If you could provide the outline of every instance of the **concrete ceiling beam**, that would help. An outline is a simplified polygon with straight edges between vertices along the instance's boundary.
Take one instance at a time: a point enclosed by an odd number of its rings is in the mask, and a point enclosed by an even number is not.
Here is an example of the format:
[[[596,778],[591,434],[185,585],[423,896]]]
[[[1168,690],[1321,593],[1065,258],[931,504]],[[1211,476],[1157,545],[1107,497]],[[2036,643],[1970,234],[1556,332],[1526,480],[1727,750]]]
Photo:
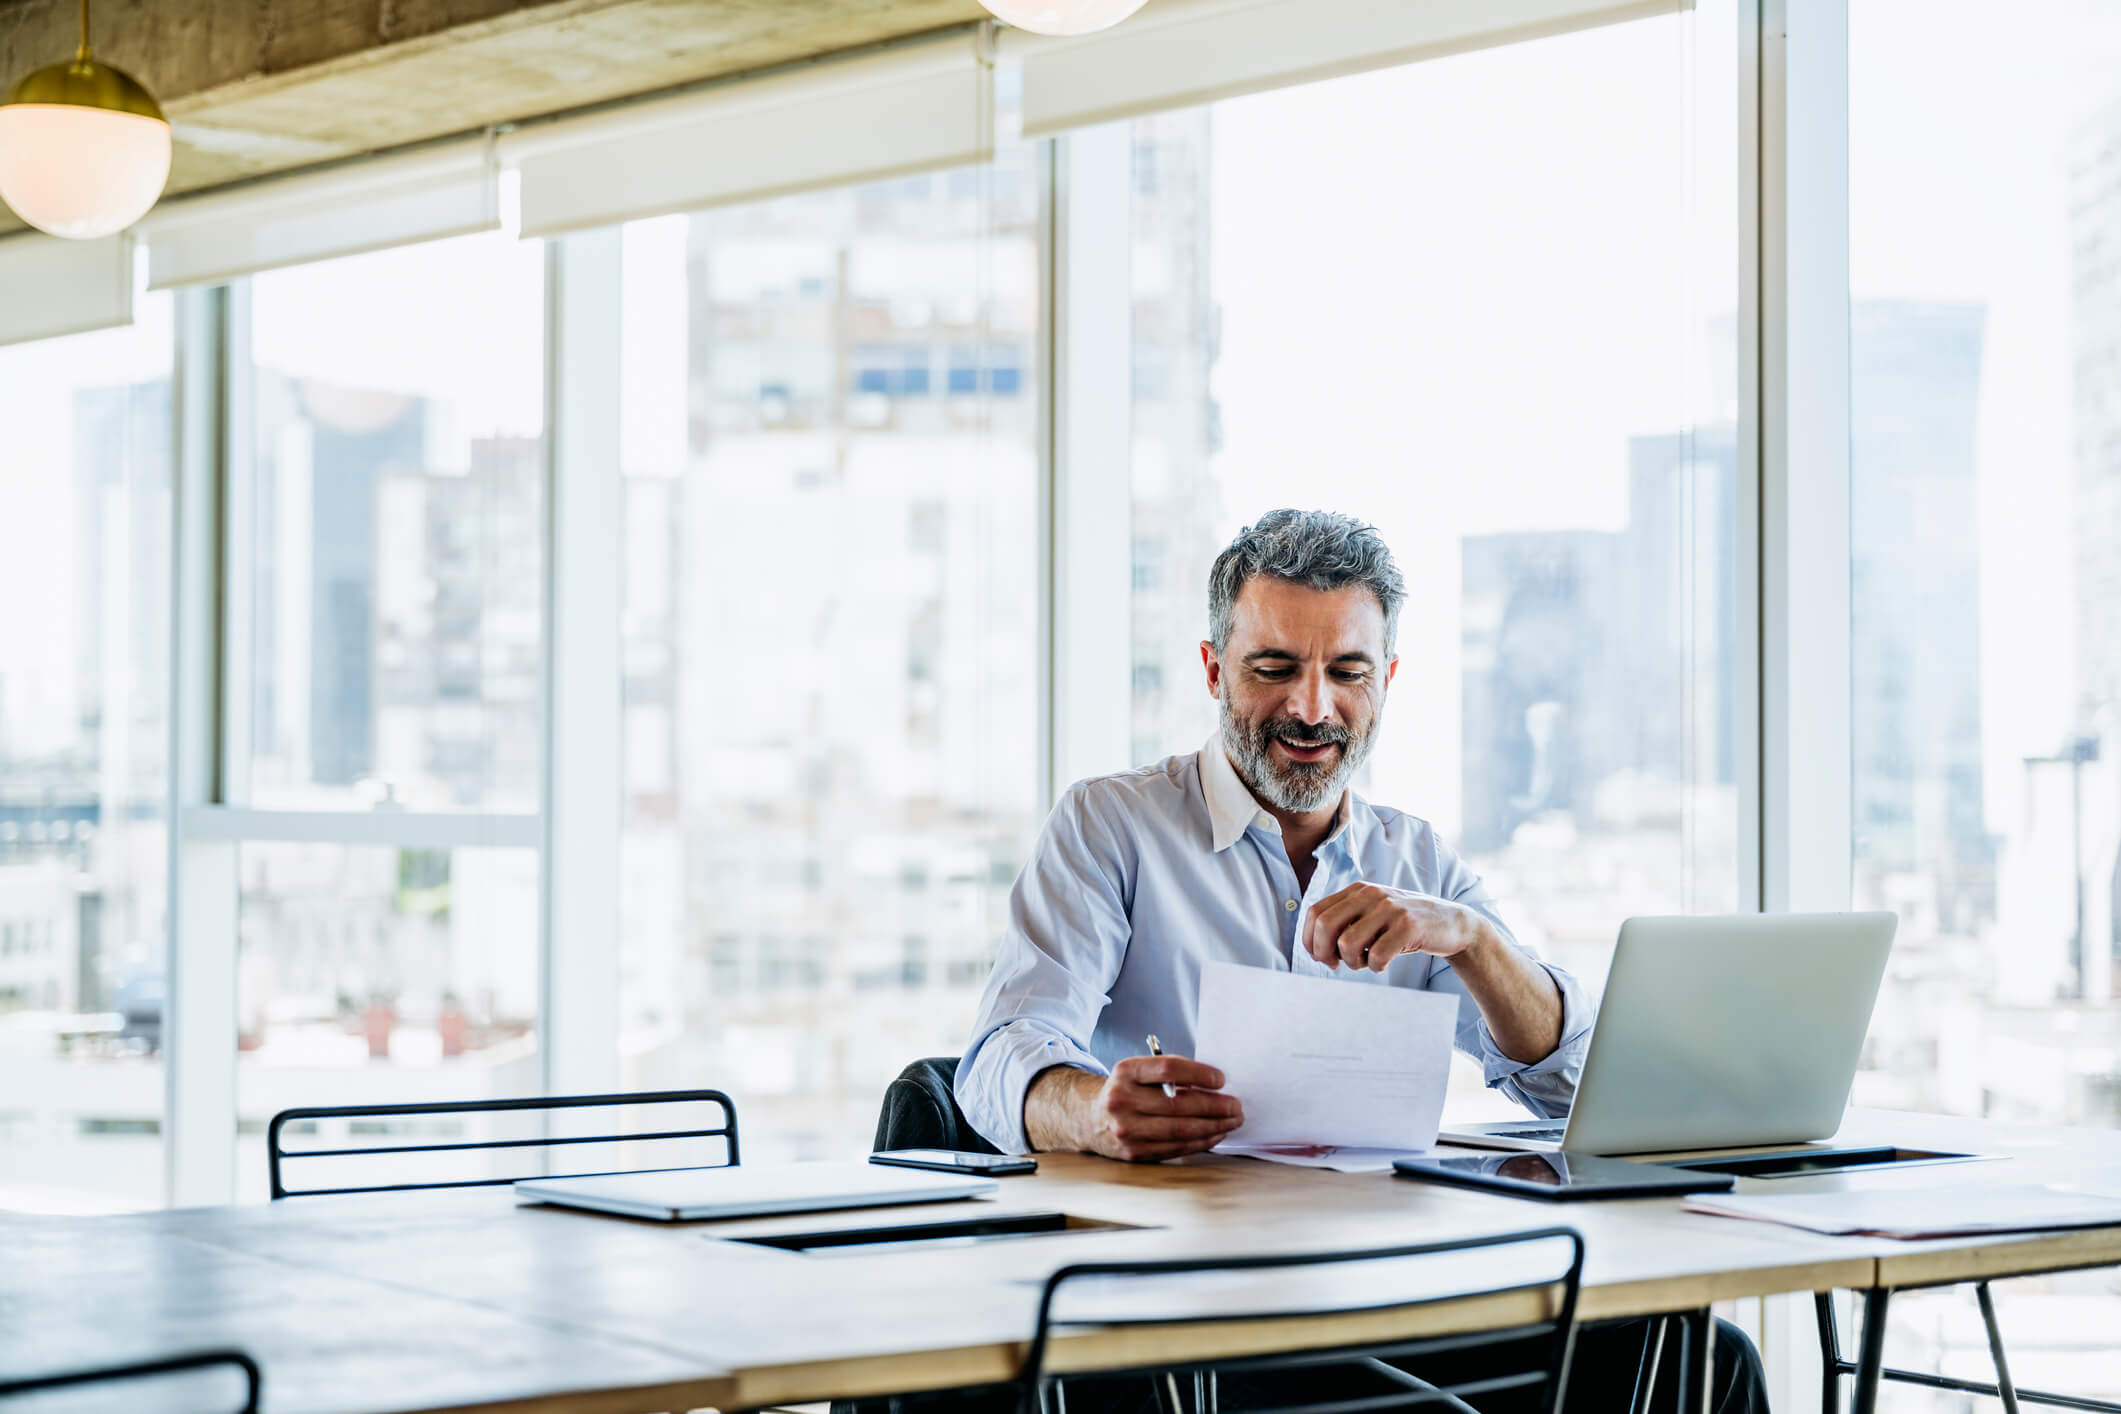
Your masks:
[[[193,192],[248,178],[888,41],[975,20],[984,13],[974,0],[96,0],[92,42],[99,57],[134,74],[155,93],[172,120],[177,142],[168,193]],[[0,87],[30,70],[71,56],[76,36],[76,0],[0,0]]]

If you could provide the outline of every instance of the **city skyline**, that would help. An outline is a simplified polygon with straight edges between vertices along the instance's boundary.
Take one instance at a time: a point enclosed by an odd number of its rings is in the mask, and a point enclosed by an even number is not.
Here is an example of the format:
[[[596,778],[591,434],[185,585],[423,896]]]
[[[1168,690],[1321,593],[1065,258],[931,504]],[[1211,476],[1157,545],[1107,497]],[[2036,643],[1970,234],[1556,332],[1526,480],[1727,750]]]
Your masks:
[[[966,321],[977,186],[939,177],[628,230],[625,246],[703,293],[676,323],[628,277],[640,348],[688,372],[628,381],[629,518],[626,775],[639,820],[667,841],[638,852],[642,926],[678,940],[679,963],[628,963],[639,1016],[684,1030],[679,997],[738,989],[799,1033],[856,994],[897,997],[969,989],[1031,823],[1033,675],[987,676],[1035,632],[1026,613],[985,626],[986,594],[1028,605],[1027,564],[981,549],[1031,531],[972,505],[958,458],[1006,466],[1030,431],[1032,329]],[[1672,350],[1715,346],[1713,303],[1701,328],[1610,358],[1640,393],[1621,411],[1564,404],[1532,435],[1493,412],[1431,404],[1416,430],[1445,427],[1489,474],[1476,495],[1376,493],[1431,612],[1408,627],[1413,652],[1448,669],[1406,681],[1376,779],[1473,846],[1527,929],[1593,966],[1615,918],[1636,906],[1712,906],[1728,898],[1736,842],[1727,705],[1726,500],[1697,494],[1677,518],[1641,479],[1719,487],[1735,476],[1700,389],[1661,380]],[[2072,773],[2026,762],[2059,756],[2104,691],[2071,676],[2099,655],[2091,574],[2061,602],[1979,570],[2050,530],[2050,481],[2076,489],[2092,472],[2052,450],[2103,446],[2089,398],[2061,431],[2010,441],[2035,406],[2015,356],[2030,337],[2015,285],[2000,300],[1857,297],[1858,603],[1856,680],[1906,660],[1891,706],[1857,718],[1858,746],[1896,741],[1911,759],[1859,765],[1860,886],[1910,917],[1909,952],[1960,1000],[1995,985],[1997,950],[2024,940],[2019,1007],[2054,999],[2056,919],[2015,900],[2060,898],[2055,870],[2112,871],[2096,819],[2072,842],[2055,794]],[[258,759],[295,785],[334,790],[402,772],[413,804],[535,796],[536,726],[521,701],[536,676],[537,565],[502,561],[535,538],[536,367],[515,343],[493,368],[458,347],[386,369],[375,344],[433,282],[464,278],[497,346],[529,316],[457,248],[379,257],[377,282],[407,281],[388,310],[349,317],[349,344],[320,354],[287,316],[324,277],[291,271],[257,290],[262,434],[256,685]],[[1213,707],[1196,688],[1200,566],[1279,473],[1290,432],[1259,420],[1276,401],[1325,410],[1316,457],[1335,475],[1368,448],[1405,446],[1378,378],[1413,376],[1387,356],[1413,307],[1432,329],[1491,317],[1472,290],[1437,308],[1409,306],[1396,286],[1368,302],[1391,313],[1337,359],[1286,356],[1322,343],[1297,316],[1348,298],[1268,280],[1302,232],[1251,221],[1286,174],[1291,123],[1417,131],[1421,112],[1462,104],[1504,61],[1491,56],[1422,73],[1439,86],[1416,104],[1375,75],[1309,103],[1280,94],[1142,124],[1136,186],[1133,630],[1134,755],[1191,749]],[[853,606],[806,602],[794,616],[817,651],[865,653],[874,698],[847,705],[817,678],[792,724],[721,710],[719,671],[681,650],[708,623],[727,637],[761,627],[710,612],[773,565],[739,527],[802,515],[822,497],[845,497],[843,540],[881,531],[891,553],[855,565],[882,590]],[[1526,712],[1566,700],[1554,683],[1519,682],[1497,700],[1480,661],[1507,623],[1551,633],[1624,612],[1667,625],[1664,645],[1628,644],[1573,685],[1560,723],[1623,741],[1540,758]],[[405,917],[401,870],[350,864],[316,873],[301,887],[351,889],[377,920]],[[6,725],[76,749],[109,726],[46,703]],[[1035,297],[1035,252],[1013,234],[983,293],[1006,302]],[[1920,1075],[1939,1037],[1890,1027],[1878,1076]],[[1649,587],[1628,536],[1680,555],[1677,598]],[[2088,311],[2104,296],[2105,246],[2084,238],[2074,281]],[[2073,367],[2098,390],[2109,322],[2084,321]],[[1890,540],[1910,506],[1941,530],[1929,549]],[[874,1059],[787,1080],[791,1095],[874,1070]],[[2111,224],[2095,168],[2077,219],[2096,235]],[[919,845],[875,851],[878,801]],[[1321,278],[1377,281],[1405,267],[1377,257]],[[916,1002],[891,1024],[913,1037],[947,1032]],[[2094,806],[2112,799],[2111,751],[2085,773]],[[1418,170],[1433,192],[1463,178],[1459,154]],[[970,733],[995,744],[966,768],[940,747]],[[837,333],[774,319],[830,308],[847,316]],[[94,573],[62,613],[101,619]],[[320,474],[338,502],[273,498]],[[1622,29],[1583,44],[1638,67]],[[1894,419],[1875,421],[1882,378],[1905,384]],[[1920,1096],[1952,1106],[1989,1103],[1979,1085]],[[64,678],[91,694],[100,658],[69,663]],[[1890,456],[1918,464],[1928,480],[1893,489]],[[2022,464],[2035,489],[2015,504],[1996,491]],[[1366,221],[1363,250],[1391,250],[1390,223]],[[280,582],[278,555],[300,545],[312,563]],[[2015,679],[2057,630],[2074,642]],[[801,219],[841,234],[804,238],[774,224]],[[1866,323],[1889,305],[1903,311],[1899,335]],[[823,1134],[861,1105],[802,1119]],[[2065,731],[2048,688],[2070,675]],[[1562,67],[1543,49],[1524,65],[1534,79]],[[1645,255],[1616,265],[1618,285],[1653,266]],[[1525,380],[1553,382],[1554,365],[1519,362]],[[535,892],[519,873],[497,883],[510,899]],[[741,886],[757,898],[731,909],[715,891]],[[367,685],[340,699],[325,690],[342,675]],[[117,651],[157,673],[151,645]],[[1562,332],[1609,322],[1579,308]],[[1499,335],[1475,353],[1513,355]]]

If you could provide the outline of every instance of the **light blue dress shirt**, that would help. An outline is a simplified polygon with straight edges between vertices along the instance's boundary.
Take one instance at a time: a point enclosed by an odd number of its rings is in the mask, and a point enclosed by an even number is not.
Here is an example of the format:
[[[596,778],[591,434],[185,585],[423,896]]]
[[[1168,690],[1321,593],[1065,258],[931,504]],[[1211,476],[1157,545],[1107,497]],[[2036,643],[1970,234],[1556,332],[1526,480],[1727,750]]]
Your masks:
[[[1418,818],[1346,795],[1336,827],[1316,852],[1309,889],[1300,889],[1275,818],[1261,808],[1225,756],[1218,737],[1202,749],[1137,770],[1078,782],[1056,806],[1013,890],[1009,919],[955,1083],[956,1098],[976,1130],[1005,1152],[1030,1152],[1023,1120],[1023,1097],[1037,1073],[1058,1064],[1106,1075],[1119,1060],[1146,1053],[1145,1036],[1155,1033],[1168,1054],[1193,1055],[1199,981],[1204,963],[1225,961],[1344,980],[1349,985],[1390,985],[1449,991],[1461,996],[1455,1043],[1484,1066],[1485,1078],[1541,1117],[1559,1117],[1572,1105],[1594,1014],[1573,976],[1546,962],[1565,1004],[1562,1041],[1549,1056],[1530,1065],[1505,1056],[1447,960],[1427,954],[1401,954],[1381,972],[1325,968],[1300,947],[1300,929],[1312,906],[1358,880],[1453,900],[1481,912],[1510,938],[1479,878]]]

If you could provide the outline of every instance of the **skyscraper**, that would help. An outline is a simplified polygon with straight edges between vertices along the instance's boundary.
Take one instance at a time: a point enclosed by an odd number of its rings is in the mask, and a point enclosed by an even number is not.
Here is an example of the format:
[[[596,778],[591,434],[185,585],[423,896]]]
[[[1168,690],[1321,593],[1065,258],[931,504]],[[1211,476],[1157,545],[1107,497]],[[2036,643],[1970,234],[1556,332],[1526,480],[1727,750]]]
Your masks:
[[[1010,147],[992,172],[947,172],[700,213],[683,222],[687,360],[685,401],[658,405],[688,422],[682,461],[666,470],[630,467],[628,543],[667,583],[630,582],[626,678],[629,890],[624,982],[630,1082],[652,1087],[706,1071],[735,1077],[791,1153],[816,1153],[872,1126],[874,1095],[909,1057],[957,1043],[978,994],[1004,899],[1035,825],[1036,560],[1034,555],[1037,401],[1030,371],[1038,305],[1029,152]]]
[[[1854,829],[1859,903],[1877,899],[1880,882],[1894,875],[1934,879],[1936,923],[1941,932],[1969,936],[1995,909],[1995,859],[1985,820],[1982,767],[1978,510],[1974,437],[1985,314],[1976,306],[1869,300],[1853,306],[1851,335],[1852,577],[1851,653]]]
[[[1600,786],[1621,776],[1669,785],[1732,780],[1732,573],[1735,562],[1735,443],[1731,427],[1639,438],[1630,443],[1629,520],[1622,531],[1562,530],[1467,536],[1461,543],[1463,849],[1474,855],[1502,848],[1524,820],[1563,811],[1589,826]],[[1705,741],[1714,759],[1695,760]]]
[[[308,598],[310,621],[309,760],[318,785],[348,785],[373,772],[375,764],[376,616],[379,482],[393,465],[413,471],[423,466],[426,409],[423,401],[402,398],[379,419],[344,415],[351,405],[366,413],[373,404],[365,397],[350,404],[338,389],[305,382],[300,393],[309,429],[311,533]]]
[[[2071,766],[2089,773],[2088,786],[2106,826],[2073,831],[2086,932],[2082,946],[2105,951],[2107,967],[2094,955],[2083,959],[2089,973],[2121,978],[2121,842],[2116,839],[2121,797],[2121,104],[2094,115],[2077,133],[2070,166],[2076,499],[2075,596],[2079,701],[2077,741],[2067,748],[2069,755],[2097,754],[2100,760]]]
[[[1197,747],[1211,718],[1194,647],[1206,634],[1206,572],[1232,529],[1224,523],[1212,460],[1221,447],[1220,413],[1211,377],[1219,349],[1219,311],[1212,288],[1212,118],[1207,108],[1148,116],[1137,123],[1133,147],[1132,273],[1133,431],[1131,554],[1131,761],[1142,763]]]
[[[436,433],[450,410],[421,397],[283,377],[261,369],[256,378],[259,432],[253,477],[251,568],[252,739],[263,782],[275,788],[340,787],[380,778],[409,803],[462,807],[527,806],[536,798],[541,663],[542,441],[534,437],[472,437],[443,456]]]
[[[2072,321],[2074,332],[2075,449],[2078,510],[2076,550],[2079,697],[2086,723],[2121,709],[2121,105],[2088,121],[2078,135],[2071,166]]]

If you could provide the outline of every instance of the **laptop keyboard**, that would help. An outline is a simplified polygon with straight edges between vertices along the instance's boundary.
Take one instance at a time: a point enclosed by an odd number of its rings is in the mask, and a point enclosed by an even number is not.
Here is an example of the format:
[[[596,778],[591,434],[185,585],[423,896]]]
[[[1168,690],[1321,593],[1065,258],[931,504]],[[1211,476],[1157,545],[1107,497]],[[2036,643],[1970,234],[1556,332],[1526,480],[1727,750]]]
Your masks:
[[[1509,1137],[1540,1141],[1559,1141],[1564,1137],[1565,1127],[1515,1129],[1508,1131]]]

